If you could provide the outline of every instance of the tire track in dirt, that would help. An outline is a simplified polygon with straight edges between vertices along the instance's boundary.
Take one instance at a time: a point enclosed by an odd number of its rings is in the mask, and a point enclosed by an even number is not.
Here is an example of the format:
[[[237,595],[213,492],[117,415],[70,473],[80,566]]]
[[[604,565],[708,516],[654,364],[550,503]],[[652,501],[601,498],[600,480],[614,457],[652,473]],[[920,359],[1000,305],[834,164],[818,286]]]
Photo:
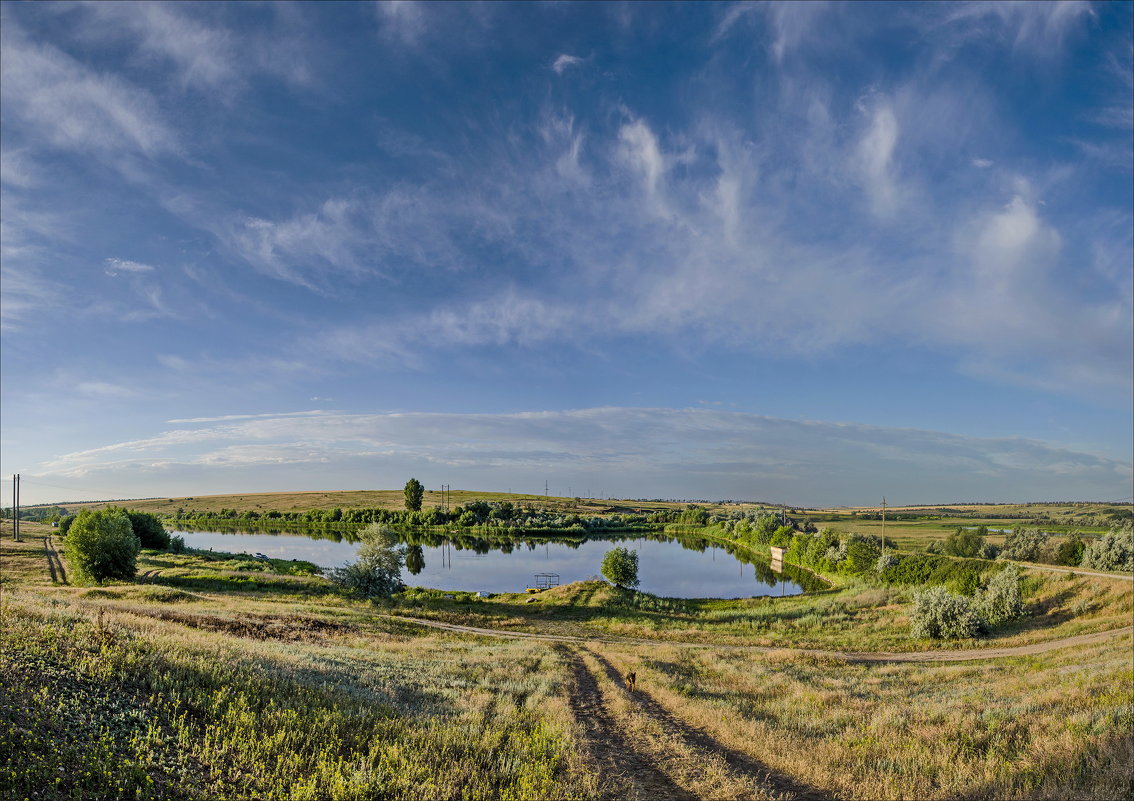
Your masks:
[[[574,689],[568,697],[569,709],[584,732],[585,746],[593,761],[598,765],[602,776],[617,785],[607,797],[614,799],[679,799],[683,801],[695,801],[696,797],[675,784],[666,774],[659,770],[649,756],[637,750],[622,732],[607,705],[597,679],[578,655],[561,644],[556,649],[564,658],[570,671]]]
[[[588,653],[596,660],[606,673],[609,679],[633,700],[638,709],[654,720],[669,735],[682,740],[696,749],[720,756],[730,769],[747,777],[755,778],[758,783],[764,785],[783,798],[801,801],[830,801],[833,797],[818,789],[802,783],[787,775],[776,772],[750,755],[727,747],[706,732],[677,717],[639,687],[631,694],[622,687],[622,675],[606,658],[588,649]]]

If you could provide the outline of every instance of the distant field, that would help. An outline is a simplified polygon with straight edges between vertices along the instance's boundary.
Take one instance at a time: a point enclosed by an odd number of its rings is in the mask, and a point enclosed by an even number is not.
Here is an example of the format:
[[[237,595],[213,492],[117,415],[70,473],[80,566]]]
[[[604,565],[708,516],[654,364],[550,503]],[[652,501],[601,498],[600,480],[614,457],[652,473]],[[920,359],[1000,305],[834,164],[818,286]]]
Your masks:
[[[330,491],[228,494],[62,504],[69,510],[84,508],[98,509],[113,505],[162,514],[175,512],[179,508],[204,512],[231,509],[239,511],[295,511],[364,508],[403,509],[404,505],[403,490]],[[677,502],[589,499],[500,492],[486,492],[454,489],[447,494],[450,506],[465,505],[474,501],[508,501],[517,504],[589,515],[616,514],[683,508],[686,504]],[[423,501],[423,509],[443,504],[442,492],[435,490],[426,490]],[[711,511],[721,509],[757,509],[754,504],[734,505],[702,504]]]

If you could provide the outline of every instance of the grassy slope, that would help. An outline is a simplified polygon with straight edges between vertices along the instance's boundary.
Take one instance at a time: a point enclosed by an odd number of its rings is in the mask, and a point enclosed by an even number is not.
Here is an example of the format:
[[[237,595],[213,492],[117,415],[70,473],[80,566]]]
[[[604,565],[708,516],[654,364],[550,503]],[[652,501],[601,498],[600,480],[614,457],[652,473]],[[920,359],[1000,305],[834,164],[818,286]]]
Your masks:
[[[566,699],[570,687],[564,653],[548,643],[466,639],[393,624],[370,605],[344,598],[317,577],[242,570],[243,562],[147,553],[138,566],[148,580],[89,588],[51,583],[41,538],[49,529],[28,524],[23,546],[0,539],[3,626],[1,637],[0,755],[0,783],[22,794],[45,789],[52,798],[138,794],[194,798],[335,796],[440,797],[573,797],[622,793],[617,775],[597,777]],[[852,665],[800,655],[761,655],[693,650],[672,646],[592,648],[620,669],[637,669],[644,690],[670,714],[775,769],[842,797],[1112,798],[1130,783],[1134,665],[1125,640],[1029,658],[960,665]],[[399,611],[537,628],[576,627],[605,632],[869,648],[900,635],[902,608],[886,592],[851,584],[816,597],[751,603],[707,602],[680,609],[612,608],[600,584],[575,584],[542,595],[530,605],[520,596],[465,603],[418,592]],[[1053,601],[1043,627],[1008,634],[1003,645],[1130,621],[1130,586],[1049,576],[1036,595]],[[648,738],[650,721],[624,700],[612,712],[630,735]],[[718,797],[721,784],[688,786],[695,795]]]

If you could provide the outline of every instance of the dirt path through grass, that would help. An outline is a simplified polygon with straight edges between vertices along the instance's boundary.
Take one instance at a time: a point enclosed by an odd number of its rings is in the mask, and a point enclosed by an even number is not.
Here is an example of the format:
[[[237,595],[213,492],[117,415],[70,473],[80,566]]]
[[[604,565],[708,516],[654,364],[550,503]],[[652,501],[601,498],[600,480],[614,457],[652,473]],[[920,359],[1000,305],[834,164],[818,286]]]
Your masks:
[[[66,573],[61,559],[54,547],[52,535],[49,534],[44,537],[44,546],[52,582],[54,583],[69,584]]]
[[[639,686],[632,694],[622,689],[635,708],[655,722],[669,739],[682,742],[688,750],[698,755],[697,765],[704,765],[713,757],[720,759],[730,772],[737,774],[768,790],[772,797],[802,801],[827,801],[832,797],[817,789],[800,783],[789,776],[777,773],[749,755],[725,746],[706,732],[673,714]],[[597,662],[608,678],[617,687],[623,687],[623,676],[607,659],[593,651],[587,653]]]
[[[623,733],[605,699],[597,678],[578,655],[560,646],[570,671],[574,689],[568,700],[571,712],[583,730],[586,749],[594,762],[599,765],[603,776],[614,785],[610,798],[655,799],[678,799],[694,801],[697,797],[681,788],[656,766],[653,758],[637,749]]]
[[[851,652],[782,647],[705,644],[618,637],[586,637],[514,631],[470,626],[389,614],[390,619],[454,632],[486,636],[531,639],[579,645],[596,642],[609,644],[701,648],[724,650],[745,650],[761,653],[792,652],[839,659],[851,662],[953,662],[1033,655],[1063,648],[1088,644],[1127,634],[1134,633],[1134,626],[1085,634],[1039,643],[1018,646],[964,650],[941,650],[898,653],[876,652]]]

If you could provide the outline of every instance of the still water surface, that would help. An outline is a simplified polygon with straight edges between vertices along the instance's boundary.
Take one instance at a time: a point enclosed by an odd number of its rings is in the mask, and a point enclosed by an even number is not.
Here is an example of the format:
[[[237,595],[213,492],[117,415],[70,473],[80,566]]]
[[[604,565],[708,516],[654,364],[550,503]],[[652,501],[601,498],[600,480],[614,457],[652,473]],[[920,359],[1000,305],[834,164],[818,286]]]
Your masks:
[[[517,540],[511,543],[480,540],[481,547],[473,551],[466,538],[463,543],[433,536],[430,541],[441,544],[418,545],[424,565],[413,552],[401,576],[407,585],[462,591],[516,592],[535,585],[537,573],[557,573],[562,584],[599,576],[604,553],[619,544],[639,552],[639,590],[661,596],[685,598],[727,598],[792,595],[803,591],[798,582],[808,583],[801,577],[794,581],[771,571],[767,563],[747,563],[710,543],[661,538],[634,538],[569,542]],[[353,560],[359,544],[345,539],[312,538],[296,532],[177,531],[191,548],[253,554],[260,553],[273,558],[306,560],[322,567],[336,567]]]

